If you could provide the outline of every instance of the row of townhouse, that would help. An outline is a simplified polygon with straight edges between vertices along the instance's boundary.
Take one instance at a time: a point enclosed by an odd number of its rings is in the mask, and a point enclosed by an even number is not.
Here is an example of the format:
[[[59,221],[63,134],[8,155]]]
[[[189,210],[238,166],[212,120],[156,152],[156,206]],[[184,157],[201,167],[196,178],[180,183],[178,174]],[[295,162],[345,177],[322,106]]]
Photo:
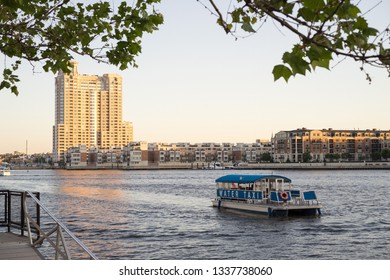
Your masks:
[[[274,148],[273,155],[275,162],[301,162],[305,161],[305,154],[310,156],[310,161],[323,161],[334,158],[341,158],[352,161],[372,160],[379,155],[380,159],[381,152],[390,148],[390,130],[385,131],[376,129],[368,130],[334,130],[330,128],[321,130],[301,128],[296,130],[284,131],[277,132],[271,140]]]
[[[239,143],[235,144],[229,143],[200,143],[196,144],[186,143],[160,143],[132,142],[123,148],[113,148],[105,150],[100,150],[93,147],[88,149],[84,144],[67,150],[65,162],[67,166],[105,166],[110,167],[119,166],[123,167],[128,166],[146,166],[161,163],[202,163],[219,162],[227,164],[237,162],[257,162],[261,161],[264,154],[272,155],[272,146],[269,141],[257,140],[256,143]]]
[[[88,149],[85,144],[80,146],[71,148],[66,151],[65,164],[68,166],[78,166],[82,167],[93,166],[105,166],[110,167],[110,166],[122,164],[124,161],[125,156],[121,148],[100,149],[100,150],[94,147]]]
[[[309,155],[309,161],[323,161],[344,158],[342,159],[351,161],[374,160],[374,155],[379,155],[379,160],[383,151],[390,150],[390,131],[376,130],[344,130],[322,129],[323,130],[301,128],[296,130],[282,131],[275,134],[270,141],[258,140],[254,143],[198,143],[194,144],[188,143],[160,143],[132,142],[123,148],[99,149],[93,147],[89,149],[84,145],[68,149],[65,162],[67,166],[99,166],[116,167],[147,166],[159,164],[188,163],[206,163],[219,162],[225,165],[237,162],[257,163],[263,161],[286,162],[303,162],[308,160],[305,156]]]

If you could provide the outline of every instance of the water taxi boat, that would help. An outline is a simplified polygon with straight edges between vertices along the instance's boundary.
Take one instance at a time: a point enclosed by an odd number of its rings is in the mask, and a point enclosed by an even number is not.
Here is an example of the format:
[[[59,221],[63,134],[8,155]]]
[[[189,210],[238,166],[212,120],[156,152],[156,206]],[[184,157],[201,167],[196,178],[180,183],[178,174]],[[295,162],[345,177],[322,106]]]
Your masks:
[[[216,180],[216,197],[212,202],[214,207],[240,210],[254,212],[265,214],[272,216],[311,215],[321,215],[321,205],[317,198],[315,191],[310,190],[302,191],[293,187],[289,178],[278,175],[240,175],[234,174],[221,177]]]

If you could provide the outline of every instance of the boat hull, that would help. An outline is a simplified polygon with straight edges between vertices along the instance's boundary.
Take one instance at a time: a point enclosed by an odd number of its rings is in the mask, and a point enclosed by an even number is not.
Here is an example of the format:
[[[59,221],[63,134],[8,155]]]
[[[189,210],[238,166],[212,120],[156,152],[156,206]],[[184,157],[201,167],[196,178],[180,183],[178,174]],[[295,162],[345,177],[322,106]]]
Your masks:
[[[262,214],[270,216],[300,216],[321,215],[321,205],[299,205],[277,204],[257,204],[250,201],[245,201],[235,200],[237,201],[231,200],[215,199],[211,202],[213,206],[219,208],[233,209],[238,210],[256,213]]]

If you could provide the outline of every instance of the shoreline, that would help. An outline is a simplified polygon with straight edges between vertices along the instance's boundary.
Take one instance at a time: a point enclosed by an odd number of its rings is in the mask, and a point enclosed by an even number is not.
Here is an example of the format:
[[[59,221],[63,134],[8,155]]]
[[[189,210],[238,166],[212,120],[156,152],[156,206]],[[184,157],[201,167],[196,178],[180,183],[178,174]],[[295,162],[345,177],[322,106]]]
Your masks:
[[[118,166],[114,165],[106,166],[73,166],[64,168],[54,167],[47,167],[35,166],[31,167],[21,166],[16,166],[11,169],[14,170],[39,170],[43,169],[62,170],[138,170],[390,170],[390,162],[329,162],[323,163],[250,163],[235,167],[223,168],[221,169],[207,168],[208,165],[204,163],[200,164],[188,163],[165,163],[137,166]]]

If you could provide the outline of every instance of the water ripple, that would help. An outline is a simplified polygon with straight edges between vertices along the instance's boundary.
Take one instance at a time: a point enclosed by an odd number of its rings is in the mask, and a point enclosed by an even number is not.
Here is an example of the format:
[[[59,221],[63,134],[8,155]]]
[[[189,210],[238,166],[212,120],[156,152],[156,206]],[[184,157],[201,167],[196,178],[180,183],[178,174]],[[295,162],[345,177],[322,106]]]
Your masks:
[[[15,171],[12,177],[0,179],[0,188],[10,189],[40,191],[42,202],[59,218],[101,259],[306,259],[390,259],[388,252],[390,245],[390,171],[283,171],[283,175],[292,178],[295,185],[304,189],[315,189],[323,205],[323,215],[319,217],[272,218],[240,212],[212,208],[210,202],[214,194],[214,179],[227,173],[228,171],[65,171]],[[257,171],[246,171],[245,173],[257,173]],[[51,226],[43,221],[45,227]]]

